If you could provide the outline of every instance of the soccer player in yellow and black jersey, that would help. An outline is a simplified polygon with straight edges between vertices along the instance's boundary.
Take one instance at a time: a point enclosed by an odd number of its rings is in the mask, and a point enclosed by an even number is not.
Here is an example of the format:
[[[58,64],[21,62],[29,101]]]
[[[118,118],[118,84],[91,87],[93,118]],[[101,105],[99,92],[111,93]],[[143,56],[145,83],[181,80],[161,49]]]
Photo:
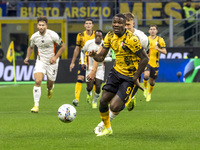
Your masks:
[[[70,66],[70,72],[71,72],[75,65],[75,61],[77,57],[81,51],[86,42],[87,41],[95,38],[95,31],[93,31],[93,20],[89,18],[88,17],[85,21],[85,22],[84,26],[86,30],[84,32],[80,33],[78,33],[76,41],[76,48],[75,46],[73,57]],[[77,81],[75,87],[75,99],[71,102],[76,106],[78,106],[79,100],[80,95],[82,87],[82,84],[84,80],[85,74],[85,69],[84,71],[81,67],[81,60],[79,60],[78,73],[77,71],[78,76],[77,77]],[[91,96],[87,97],[90,99],[91,99]]]
[[[116,61],[107,78],[106,84],[102,87],[103,91],[101,96],[99,109],[102,121],[104,122],[104,128],[101,132],[96,135],[98,136],[104,136],[113,134],[110,121],[109,113],[112,113],[119,112],[124,109],[125,105],[132,93],[135,88],[144,89],[140,85],[138,79],[144,70],[148,62],[148,57],[146,53],[143,49],[140,42],[137,37],[133,35],[131,31],[125,29],[126,21],[126,17],[122,14],[116,14],[113,18],[112,23],[113,31],[108,32],[104,40],[104,45],[100,52],[93,51],[89,52],[89,56],[93,57],[96,62],[102,62],[106,56],[110,48],[114,50],[116,58]],[[110,106],[110,112],[109,111],[108,103]]]
[[[158,76],[159,60],[160,53],[167,54],[166,46],[165,42],[163,38],[158,36],[157,35],[158,30],[156,25],[150,25],[149,32],[150,36],[148,38],[150,43],[149,56],[149,61],[147,67],[145,68],[144,75],[143,84],[144,82],[144,95],[146,98],[146,100],[147,102],[151,100],[151,94],[154,88],[155,84],[155,80]],[[149,89],[148,86],[148,79],[149,81]],[[149,79],[150,76],[150,81]]]

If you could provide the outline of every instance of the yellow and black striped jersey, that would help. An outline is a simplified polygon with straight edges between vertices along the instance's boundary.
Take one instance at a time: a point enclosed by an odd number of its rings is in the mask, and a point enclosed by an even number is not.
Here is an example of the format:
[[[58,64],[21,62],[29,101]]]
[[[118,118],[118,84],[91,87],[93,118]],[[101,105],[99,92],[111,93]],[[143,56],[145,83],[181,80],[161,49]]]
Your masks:
[[[158,36],[155,37],[157,38],[151,39],[150,36],[148,38],[150,43],[150,47],[149,51],[150,57],[149,55],[149,60],[148,64],[152,67],[159,67],[159,61],[160,53],[159,51],[155,49],[155,45],[158,45],[159,48],[167,47],[166,46],[164,39]]]
[[[140,60],[140,59],[136,54],[143,50],[140,42],[138,39],[131,31],[127,30],[126,31],[123,35],[124,36],[119,37],[112,31],[108,32],[104,39],[104,48],[108,49],[111,48],[113,49],[115,53],[116,59],[114,66],[114,69],[123,75],[133,77],[135,73],[138,68],[138,64]]]

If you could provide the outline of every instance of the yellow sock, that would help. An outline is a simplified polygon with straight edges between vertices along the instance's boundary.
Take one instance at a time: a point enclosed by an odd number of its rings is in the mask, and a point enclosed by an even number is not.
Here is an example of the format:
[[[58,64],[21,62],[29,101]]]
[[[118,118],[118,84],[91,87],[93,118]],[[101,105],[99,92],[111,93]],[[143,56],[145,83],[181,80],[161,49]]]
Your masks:
[[[93,95],[95,95],[96,87],[94,83],[93,88]]]
[[[75,91],[75,100],[76,98],[79,102],[79,99],[82,87],[82,82],[78,82],[80,81],[76,82]]]
[[[148,93],[151,94],[154,88],[154,85],[149,84],[149,86]]]
[[[109,114],[109,109],[107,112],[101,113],[100,111],[101,118],[104,123],[105,128],[110,128],[111,126]]]
[[[147,79],[143,79],[144,88],[147,89],[148,85],[148,79],[146,80]]]

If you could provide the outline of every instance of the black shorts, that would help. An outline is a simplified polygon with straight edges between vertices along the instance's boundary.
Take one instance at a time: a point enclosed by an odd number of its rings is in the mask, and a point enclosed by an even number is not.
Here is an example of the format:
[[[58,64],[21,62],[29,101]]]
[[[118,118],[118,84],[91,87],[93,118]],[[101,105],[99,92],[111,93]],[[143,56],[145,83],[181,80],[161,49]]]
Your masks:
[[[109,76],[108,74],[107,80],[105,84],[102,89],[116,94],[123,100],[124,104],[129,100],[129,98],[133,96],[136,92],[135,90],[134,92],[135,86],[135,85],[133,81],[133,77],[129,77],[121,74],[118,72],[113,68],[110,71]]]
[[[145,67],[145,71],[150,71],[150,77],[154,79],[156,79],[158,76],[158,67],[152,67],[148,64],[146,68]]]
[[[81,66],[81,64],[79,64],[78,69],[77,75],[80,75],[85,76],[86,70],[83,70]]]

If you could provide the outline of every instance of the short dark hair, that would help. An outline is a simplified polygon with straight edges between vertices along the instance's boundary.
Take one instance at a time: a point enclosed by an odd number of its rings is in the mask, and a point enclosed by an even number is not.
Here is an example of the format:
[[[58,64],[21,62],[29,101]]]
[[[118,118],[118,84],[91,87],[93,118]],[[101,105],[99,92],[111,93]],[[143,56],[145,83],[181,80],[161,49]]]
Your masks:
[[[157,25],[153,25],[155,24],[151,25],[150,24],[149,29],[152,27],[155,27],[158,31],[158,29]]]
[[[41,21],[45,21],[47,25],[48,20],[46,16],[41,16],[37,18],[37,22],[39,23]]]
[[[98,30],[95,31],[95,35],[96,33],[97,32],[101,32],[103,36],[103,31],[98,29]]]
[[[124,18],[122,19],[126,20],[126,18],[124,14],[120,13],[118,15],[117,13],[114,17]]]
[[[91,21],[93,25],[93,20],[91,18],[87,18],[86,17],[85,22],[87,21]]]

